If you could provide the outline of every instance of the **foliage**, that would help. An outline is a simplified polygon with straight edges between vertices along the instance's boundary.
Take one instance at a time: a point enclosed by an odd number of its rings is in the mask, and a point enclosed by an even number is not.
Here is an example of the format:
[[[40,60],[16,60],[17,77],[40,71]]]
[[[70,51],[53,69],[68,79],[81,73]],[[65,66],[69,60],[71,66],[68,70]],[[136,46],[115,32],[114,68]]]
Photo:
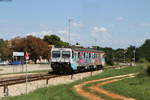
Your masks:
[[[150,39],[146,39],[148,40],[145,40],[144,44],[140,46],[137,50],[137,55],[138,59],[143,58],[144,58],[148,61],[150,61]]]
[[[65,46],[63,47],[69,46],[69,43],[65,42],[64,42],[60,39],[61,38],[55,35],[45,35],[43,39],[45,41],[52,45],[55,45],[57,47],[62,47]]]
[[[145,63],[145,67],[142,67],[144,68],[140,70],[137,76],[137,77],[141,78],[145,77],[150,76],[150,67],[149,63]]]
[[[5,41],[2,39],[0,39],[0,59],[3,60],[11,60],[12,58],[12,53],[13,51],[20,52],[28,52],[30,55],[30,59],[34,61],[36,64],[36,60],[39,59],[39,61],[42,57],[43,58],[48,60],[50,57],[50,52],[51,46],[48,45],[50,44],[55,45],[57,47],[65,47],[69,46],[69,43],[65,42],[64,42],[60,39],[61,38],[55,35],[46,35],[43,40],[39,38],[32,36],[28,36],[23,38],[19,37],[16,37],[10,40],[6,41]]]
[[[134,51],[136,51],[136,47],[131,45],[127,48],[126,57],[127,58],[128,58],[130,62],[132,62],[134,57]]]
[[[11,50],[8,46],[8,41],[4,41],[3,39],[0,39],[0,60],[5,61],[3,60],[8,60],[11,56]]]
[[[147,75],[150,76],[150,66],[148,66],[146,70]]]
[[[6,43],[5,42],[3,39],[0,39],[0,48],[5,47]]]
[[[24,38],[20,38],[18,37],[11,40],[12,42],[13,47],[12,45],[12,47],[13,51],[22,52],[28,52],[30,55],[30,59],[34,61],[36,64],[36,60],[42,58],[40,57],[44,58],[49,59],[50,54],[48,53],[50,53],[50,49],[47,42],[46,42],[39,38],[31,36],[28,36]]]
[[[125,50],[120,48],[118,49],[116,49],[114,55],[114,61],[119,62],[124,62],[124,60]]]
[[[148,61],[144,58],[140,58],[139,61],[141,63],[147,63]]]
[[[106,55],[105,59],[106,57],[106,63],[110,65],[114,65],[113,58],[114,54],[114,50],[111,48],[107,47],[105,48],[101,48],[101,50],[102,50],[106,53],[105,57]]]

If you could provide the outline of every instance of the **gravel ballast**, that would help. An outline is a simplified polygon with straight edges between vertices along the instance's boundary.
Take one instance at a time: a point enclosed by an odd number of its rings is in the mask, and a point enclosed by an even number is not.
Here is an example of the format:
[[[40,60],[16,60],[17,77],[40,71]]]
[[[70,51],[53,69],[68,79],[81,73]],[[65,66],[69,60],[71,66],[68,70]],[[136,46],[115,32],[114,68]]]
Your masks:
[[[92,72],[86,72],[84,73],[80,73],[73,75],[73,79],[71,79],[71,75],[57,77],[55,78],[49,79],[48,84],[47,86],[46,81],[47,80],[42,80],[30,82],[28,82],[27,87],[27,91],[28,93],[33,91],[39,88],[46,87],[51,85],[52,87],[52,85],[67,84],[75,81],[78,80],[82,79],[86,77],[91,76],[91,73]],[[8,93],[3,93],[3,89],[5,88],[1,87],[0,88],[0,97],[4,97],[6,95],[11,96],[15,96],[23,94],[27,93],[26,92],[26,83],[21,83],[23,84],[11,85],[13,86],[8,86]],[[92,74],[93,75],[95,75],[100,73],[103,71],[94,71]]]

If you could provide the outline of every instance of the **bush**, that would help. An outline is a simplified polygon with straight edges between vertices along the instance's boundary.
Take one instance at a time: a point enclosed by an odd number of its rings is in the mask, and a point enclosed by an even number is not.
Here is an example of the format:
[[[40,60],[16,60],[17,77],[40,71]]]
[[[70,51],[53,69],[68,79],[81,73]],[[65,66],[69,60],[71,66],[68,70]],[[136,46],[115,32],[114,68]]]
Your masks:
[[[147,75],[150,76],[150,66],[148,66],[146,70]]]
[[[142,77],[150,76],[150,65],[146,68],[141,69],[141,70],[138,75],[139,78],[144,78]]]
[[[141,63],[147,63],[148,61],[144,58],[140,58],[139,61]]]
[[[106,64],[113,66],[114,64],[114,62],[113,61],[109,61],[105,63],[108,63]]]

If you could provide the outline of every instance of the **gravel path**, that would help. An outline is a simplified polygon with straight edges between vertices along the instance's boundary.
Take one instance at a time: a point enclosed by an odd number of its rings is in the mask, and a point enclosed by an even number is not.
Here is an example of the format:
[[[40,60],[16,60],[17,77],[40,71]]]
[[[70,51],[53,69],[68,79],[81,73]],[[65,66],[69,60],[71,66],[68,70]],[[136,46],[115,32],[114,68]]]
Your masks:
[[[88,88],[92,89],[92,90],[97,92],[101,94],[104,94],[114,99],[119,100],[117,99],[122,100],[135,100],[134,98],[130,98],[117,94],[113,93],[103,89],[102,89],[98,87],[102,86],[106,84],[109,84],[123,79],[128,78],[134,77],[134,74],[126,74],[128,75],[123,75],[111,77],[100,79],[88,81],[82,83],[74,86],[76,92],[81,95],[89,99],[90,100],[105,100],[99,96],[92,93],[84,90],[83,88],[82,90],[82,87],[88,84],[95,83],[93,82],[98,82],[105,81],[105,82],[100,83],[94,86]],[[119,78],[121,79],[118,79]],[[113,79],[115,80],[112,80]]]
[[[85,77],[91,76],[91,72],[88,72],[84,73],[79,73],[74,75],[72,80],[70,75],[66,76],[63,76],[55,78],[49,79],[48,84],[47,86],[46,84],[46,80],[42,80],[38,81],[30,82],[27,84],[28,89],[27,90],[29,92],[36,90],[37,88],[46,87],[51,85],[66,84],[73,82],[77,80],[82,79]],[[23,84],[21,84],[10,86],[8,88],[8,96],[14,96],[24,94],[26,93],[26,85],[24,82]],[[0,87],[0,97],[4,97],[5,94],[3,92],[3,87]],[[94,75],[101,73],[103,71],[94,71],[93,74]]]

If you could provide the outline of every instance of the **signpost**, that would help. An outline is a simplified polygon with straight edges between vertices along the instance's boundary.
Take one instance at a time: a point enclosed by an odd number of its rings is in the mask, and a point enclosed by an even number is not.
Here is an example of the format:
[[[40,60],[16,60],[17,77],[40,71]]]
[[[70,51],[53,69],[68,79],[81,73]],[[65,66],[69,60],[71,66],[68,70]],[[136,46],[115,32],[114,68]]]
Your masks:
[[[13,60],[15,56],[16,58],[17,61],[17,57],[24,57],[24,52],[13,52]],[[14,71],[14,65],[13,67],[13,73]],[[22,69],[23,71],[23,67],[22,65]],[[16,66],[16,70],[17,72],[17,68]]]
[[[27,66],[27,60],[29,60],[29,55],[26,51],[25,55],[26,63],[26,95],[28,91],[27,90],[28,77],[28,73]]]
[[[28,79],[28,73],[27,66],[27,62],[29,59],[29,55],[26,51],[26,53],[22,52],[13,52],[13,57],[25,57],[26,67],[26,95],[28,91],[27,92]]]
[[[23,56],[22,57],[24,56],[24,52],[13,52],[13,56],[17,56],[15,57],[19,56]]]

